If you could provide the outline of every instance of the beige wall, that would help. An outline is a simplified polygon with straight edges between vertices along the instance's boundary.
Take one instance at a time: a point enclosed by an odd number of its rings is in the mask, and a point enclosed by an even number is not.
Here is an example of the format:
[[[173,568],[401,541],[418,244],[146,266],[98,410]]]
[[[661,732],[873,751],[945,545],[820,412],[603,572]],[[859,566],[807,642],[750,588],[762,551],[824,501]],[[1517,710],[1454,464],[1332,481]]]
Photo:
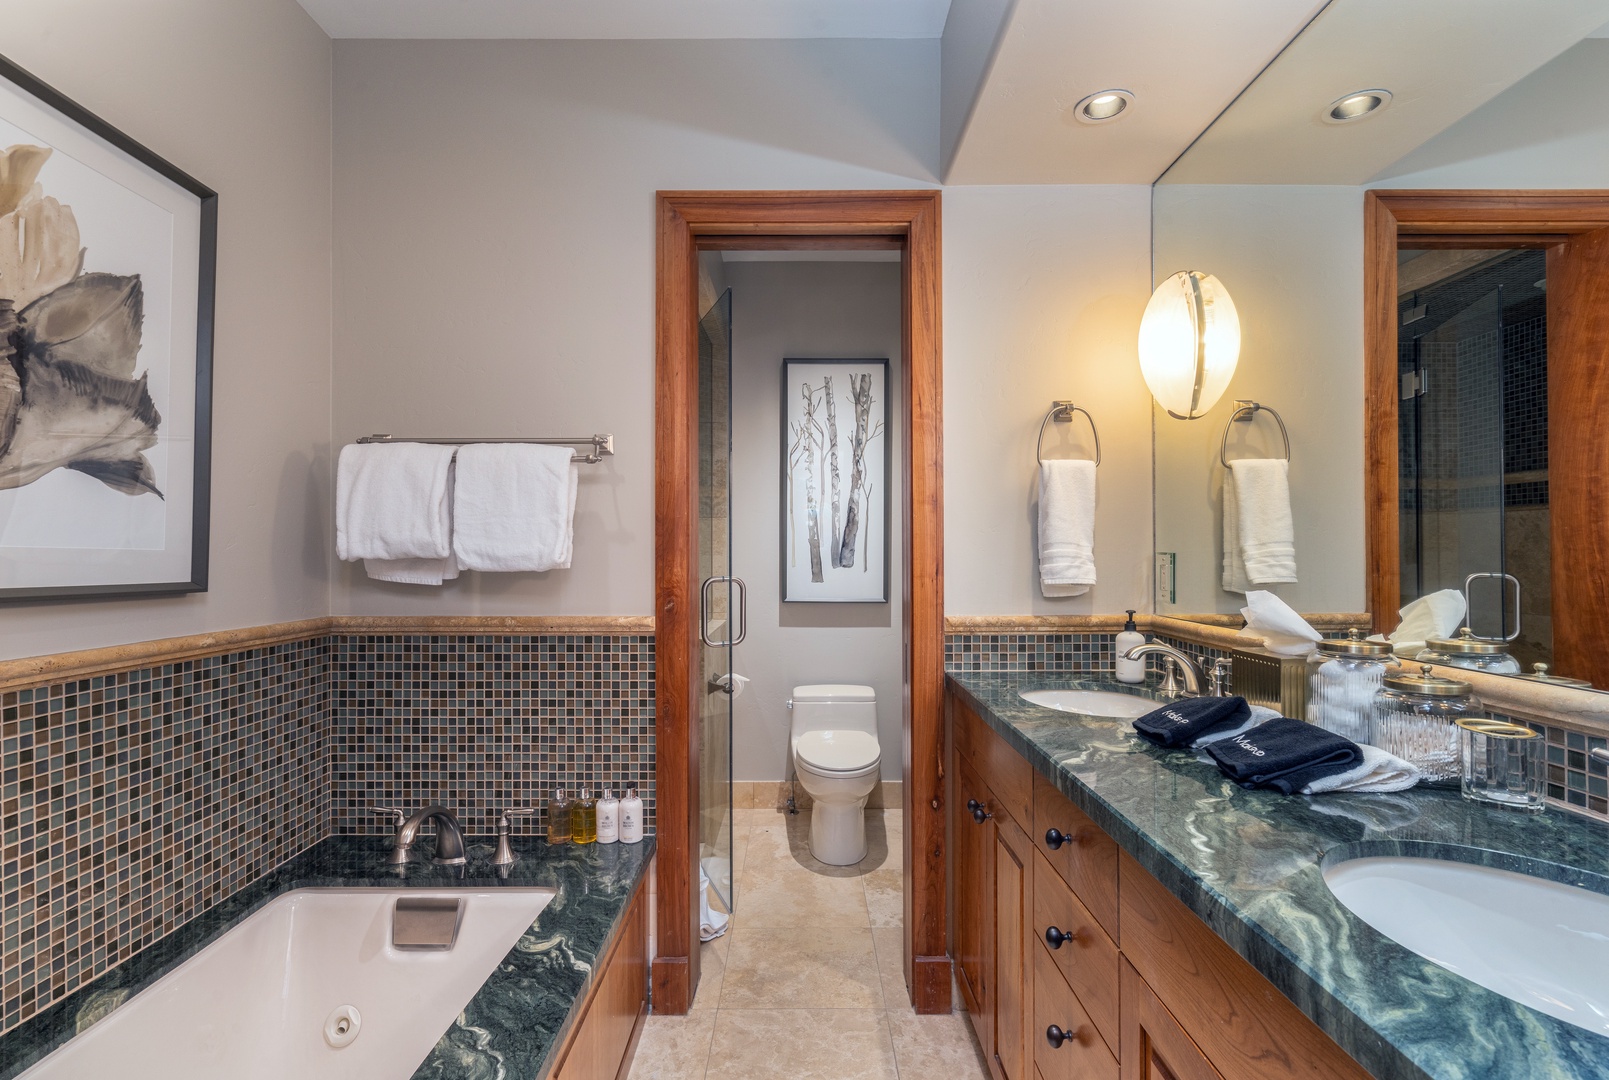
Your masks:
[[[732,473],[733,571],[749,585],[748,637],[736,650],[735,670],[754,680],[734,703],[733,776],[748,781],[788,779],[791,715],[785,705],[795,684],[826,683],[871,684],[877,692],[883,778],[899,780],[902,713],[902,535],[898,509],[904,496],[896,457],[903,442],[901,380],[901,267],[895,262],[732,262],[725,269],[733,294],[733,440]],[[781,364],[785,358],[889,358],[889,429],[885,443],[891,457],[890,602],[882,604],[782,603],[780,599]]]
[[[328,611],[329,453],[331,354],[331,43],[294,0],[167,0],[158,4],[119,0],[52,0],[3,5],[5,56],[221,193],[216,313],[211,588],[205,593],[176,598],[0,607],[0,659],[316,616]]]

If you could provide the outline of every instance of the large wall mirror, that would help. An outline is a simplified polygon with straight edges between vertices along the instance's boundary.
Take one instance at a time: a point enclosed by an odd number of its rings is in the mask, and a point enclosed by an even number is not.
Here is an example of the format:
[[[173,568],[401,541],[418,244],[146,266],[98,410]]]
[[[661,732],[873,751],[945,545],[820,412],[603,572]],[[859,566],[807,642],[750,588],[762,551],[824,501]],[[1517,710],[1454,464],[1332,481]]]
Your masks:
[[[1375,629],[1393,630],[1398,607],[1434,591],[1469,588],[1468,625],[1477,636],[1496,639],[1524,666],[1609,687],[1609,458],[1609,111],[1609,1],[1516,5],[1498,0],[1433,0],[1406,6],[1373,0],[1332,0],[1153,187],[1153,267],[1156,283],[1183,269],[1215,275],[1232,296],[1241,323],[1241,359],[1224,397],[1202,418],[1183,421],[1155,408],[1158,612],[1183,616],[1237,613],[1245,596],[1226,588],[1224,506],[1225,461],[1287,456],[1296,579],[1265,585],[1303,614],[1371,613]]]

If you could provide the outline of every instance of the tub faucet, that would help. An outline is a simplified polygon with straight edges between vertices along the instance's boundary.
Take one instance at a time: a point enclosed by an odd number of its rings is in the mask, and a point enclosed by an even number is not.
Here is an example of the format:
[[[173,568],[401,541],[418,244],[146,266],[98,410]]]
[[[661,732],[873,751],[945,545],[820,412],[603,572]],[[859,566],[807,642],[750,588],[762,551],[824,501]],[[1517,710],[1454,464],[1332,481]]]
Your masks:
[[[452,810],[438,804],[432,804],[416,812],[401,823],[397,829],[392,850],[387,862],[394,866],[410,862],[410,849],[421,826],[428,820],[436,823],[436,848],[432,862],[442,865],[463,865],[467,862],[461,828]]]
[[[1178,649],[1162,643],[1154,641],[1131,648],[1123,654],[1123,659],[1140,659],[1153,655],[1165,656],[1171,661],[1165,669],[1163,683],[1159,689],[1164,694],[1182,694],[1189,697],[1212,696],[1222,696],[1223,690],[1222,676],[1227,665],[1224,661],[1215,662],[1209,676],[1205,676],[1195,659]],[[1175,679],[1175,671],[1182,677],[1182,688]],[[1209,689],[1204,696],[1202,687],[1204,682],[1209,682]]]

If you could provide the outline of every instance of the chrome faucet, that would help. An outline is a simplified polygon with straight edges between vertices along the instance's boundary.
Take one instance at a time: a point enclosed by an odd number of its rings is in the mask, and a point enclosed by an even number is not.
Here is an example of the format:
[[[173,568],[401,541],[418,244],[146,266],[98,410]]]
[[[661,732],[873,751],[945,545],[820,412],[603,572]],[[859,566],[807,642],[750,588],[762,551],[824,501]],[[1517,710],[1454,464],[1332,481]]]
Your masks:
[[[396,830],[393,847],[387,862],[393,866],[406,864],[411,860],[410,850],[420,827],[428,820],[436,823],[436,847],[432,862],[442,865],[463,865],[467,862],[461,827],[451,810],[439,804],[433,804],[423,808],[405,819]]]
[[[1203,696],[1203,682],[1208,684],[1207,696],[1223,696],[1223,676],[1229,665],[1224,657],[1213,663],[1210,673],[1205,673],[1195,659],[1175,647],[1154,641],[1131,648],[1122,655],[1124,659],[1140,659],[1153,655],[1165,656],[1169,662],[1164,671],[1164,680],[1159,689],[1162,693],[1196,697]],[[1175,676],[1176,672],[1182,679],[1182,688]]]

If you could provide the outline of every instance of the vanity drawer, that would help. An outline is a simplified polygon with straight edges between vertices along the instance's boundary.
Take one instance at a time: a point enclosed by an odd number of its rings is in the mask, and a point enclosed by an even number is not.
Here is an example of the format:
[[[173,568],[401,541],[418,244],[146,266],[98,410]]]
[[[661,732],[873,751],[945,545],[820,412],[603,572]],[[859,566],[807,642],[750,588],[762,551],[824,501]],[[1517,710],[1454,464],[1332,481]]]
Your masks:
[[[1118,1080],[1118,1062],[1042,945],[1034,945],[1033,1027],[1030,1032],[1036,1068],[1043,1080]],[[1068,1036],[1056,1047],[1048,1036],[1052,1025]]]
[[[1032,787],[1034,772],[1028,761],[991,728],[969,707],[957,697],[950,695],[954,744],[957,752],[970,763],[997,798],[1008,815],[1026,829],[1032,820]]]
[[[1119,959],[1116,945],[1040,853],[1035,853],[1032,934],[1043,946],[1110,1049],[1118,1046]],[[1068,938],[1053,948],[1046,935],[1052,926]]]
[[[1087,815],[1075,806],[1049,781],[1035,772],[1033,779],[1033,838],[1036,846],[1112,940],[1120,943],[1118,912],[1118,849],[1116,843]],[[1060,834],[1060,844],[1053,848],[1048,837],[1053,829]]]

